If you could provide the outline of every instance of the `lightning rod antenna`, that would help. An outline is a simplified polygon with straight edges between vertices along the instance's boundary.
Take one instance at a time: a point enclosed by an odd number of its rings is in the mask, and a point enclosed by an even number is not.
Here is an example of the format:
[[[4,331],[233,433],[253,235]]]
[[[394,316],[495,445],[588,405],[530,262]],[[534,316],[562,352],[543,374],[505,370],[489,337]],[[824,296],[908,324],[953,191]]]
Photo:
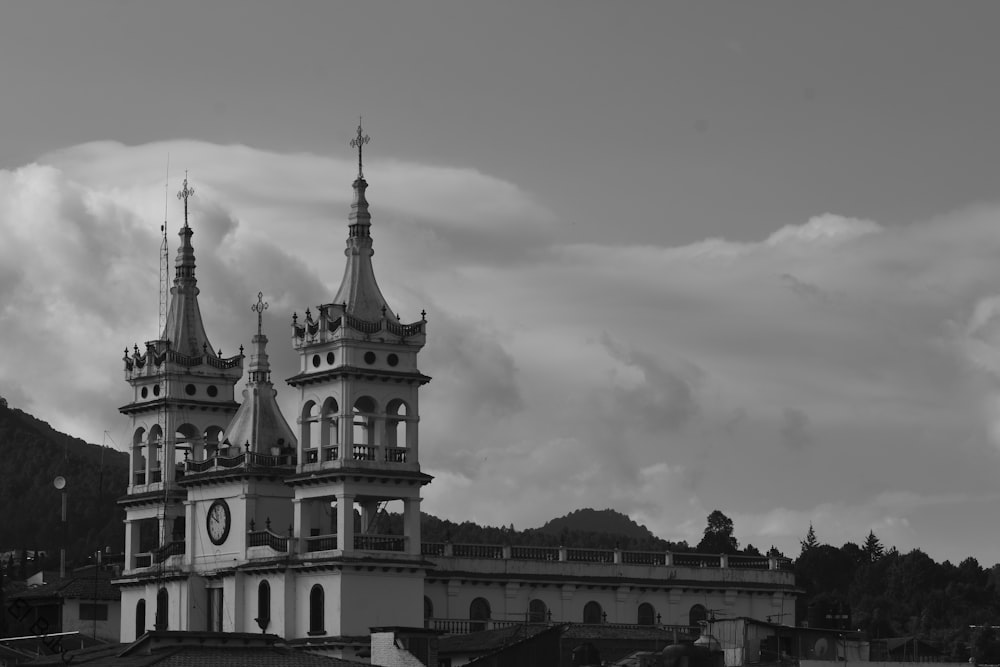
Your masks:
[[[168,152],[167,158],[164,209],[164,219],[161,226],[162,238],[160,249],[159,286],[159,307],[158,332],[163,335],[167,311],[168,293],[169,264],[167,231],[169,179],[169,170],[170,156]]]

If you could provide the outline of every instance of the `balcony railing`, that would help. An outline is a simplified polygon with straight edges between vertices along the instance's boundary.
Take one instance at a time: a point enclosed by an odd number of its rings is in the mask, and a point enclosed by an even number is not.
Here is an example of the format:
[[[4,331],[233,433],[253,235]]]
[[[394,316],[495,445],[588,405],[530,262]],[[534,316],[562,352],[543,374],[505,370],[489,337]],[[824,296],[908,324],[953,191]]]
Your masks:
[[[401,463],[405,463],[407,459],[407,452],[406,448],[400,447],[384,447],[385,452],[384,457],[386,462]]]
[[[451,635],[462,634],[486,630],[495,630],[528,623],[544,624],[565,622],[552,618],[550,614],[546,614],[544,619],[521,618],[517,619],[479,619],[429,618],[425,619],[425,627],[435,630]],[[700,629],[696,626],[658,624],[644,625],[633,623],[616,623],[609,622],[597,624],[602,627],[613,628],[655,628],[675,635],[680,640],[696,640],[700,635]]]
[[[284,553],[288,553],[288,538],[274,533],[267,529],[249,531],[247,537],[247,547],[259,547],[266,546],[277,552]]]
[[[352,458],[356,461],[376,461],[376,446],[370,445],[356,445],[358,444],[352,446]]]
[[[276,455],[262,454],[255,452],[246,452],[231,456],[216,455],[199,461],[184,461],[184,470],[189,473],[197,473],[215,469],[231,469],[239,467],[254,468],[277,468],[294,466],[297,458],[293,455]]]
[[[181,555],[185,553],[185,541],[175,541],[166,544],[152,552],[152,558],[155,563],[161,563],[171,556],[177,555]]]
[[[402,552],[406,552],[406,537],[394,535],[382,535],[360,534],[354,536],[354,548],[358,550],[381,551]]]
[[[327,535],[312,536],[305,539],[306,549],[307,552],[313,552],[330,550],[334,550],[338,548],[338,541],[337,534],[329,534]]]
[[[432,557],[498,560],[546,561],[669,567],[768,570],[786,571],[791,569],[791,562],[788,558],[714,554],[635,551],[536,546],[435,543],[421,543],[421,555]]]

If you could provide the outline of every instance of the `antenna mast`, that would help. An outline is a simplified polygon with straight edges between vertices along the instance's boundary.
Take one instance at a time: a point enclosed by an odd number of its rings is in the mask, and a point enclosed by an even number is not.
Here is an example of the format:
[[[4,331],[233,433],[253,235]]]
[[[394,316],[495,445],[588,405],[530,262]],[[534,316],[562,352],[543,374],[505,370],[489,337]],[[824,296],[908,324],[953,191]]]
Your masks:
[[[165,186],[164,219],[161,226],[162,238],[160,249],[159,284],[159,310],[158,329],[159,335],[163,334],[167,312],[169,272],[169,258],[167,234],[168,201],[169,179],[169,152],[167,158],[167,170]]]

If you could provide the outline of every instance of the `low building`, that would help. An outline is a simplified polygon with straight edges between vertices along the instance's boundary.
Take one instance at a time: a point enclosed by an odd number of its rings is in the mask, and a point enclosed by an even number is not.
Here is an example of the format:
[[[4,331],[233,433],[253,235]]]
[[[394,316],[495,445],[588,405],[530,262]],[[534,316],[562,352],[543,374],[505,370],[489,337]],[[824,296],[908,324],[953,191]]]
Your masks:
[[[41,636],[75,632],[95,640],[105,642],[118,642],[121,622],[121,595],[118,589],[111,584],[111,576],[109,572],[92,570],[61,579],[40,573],[27,580],[28,587],[8,596],[7,632],[11,636]]]

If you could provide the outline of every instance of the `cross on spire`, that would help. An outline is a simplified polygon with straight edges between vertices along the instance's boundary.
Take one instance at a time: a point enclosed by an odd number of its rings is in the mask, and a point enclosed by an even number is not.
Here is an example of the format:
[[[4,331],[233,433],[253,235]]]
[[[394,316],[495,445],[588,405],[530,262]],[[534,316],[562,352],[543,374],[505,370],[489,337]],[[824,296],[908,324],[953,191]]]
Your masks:
[[[193,188],[189,187],[187,175],[187,171],[185,171],[185,177],[183,183],[183,187],[177,194],[178,200],[184,199],[184,207],[185,227],[188,227],[188,201],[195,193]]]
[[[252,311],[257,312],[258,326],[258,336],[262,335],[262,312],[268,308],[268,303],[263,301],[263,296],[262,292],[258,292],[258,301],[251,306]]]
[[[359,168],[358,175],[358,179],[363,179],[362,162],[362,151],[364,145],[370,142],[370,137],[364,133],[361,123],[361,118],[359,115],[359,124],[357,128],[357,137],[350,142],[350,146],[358,149],[358,164]]]

